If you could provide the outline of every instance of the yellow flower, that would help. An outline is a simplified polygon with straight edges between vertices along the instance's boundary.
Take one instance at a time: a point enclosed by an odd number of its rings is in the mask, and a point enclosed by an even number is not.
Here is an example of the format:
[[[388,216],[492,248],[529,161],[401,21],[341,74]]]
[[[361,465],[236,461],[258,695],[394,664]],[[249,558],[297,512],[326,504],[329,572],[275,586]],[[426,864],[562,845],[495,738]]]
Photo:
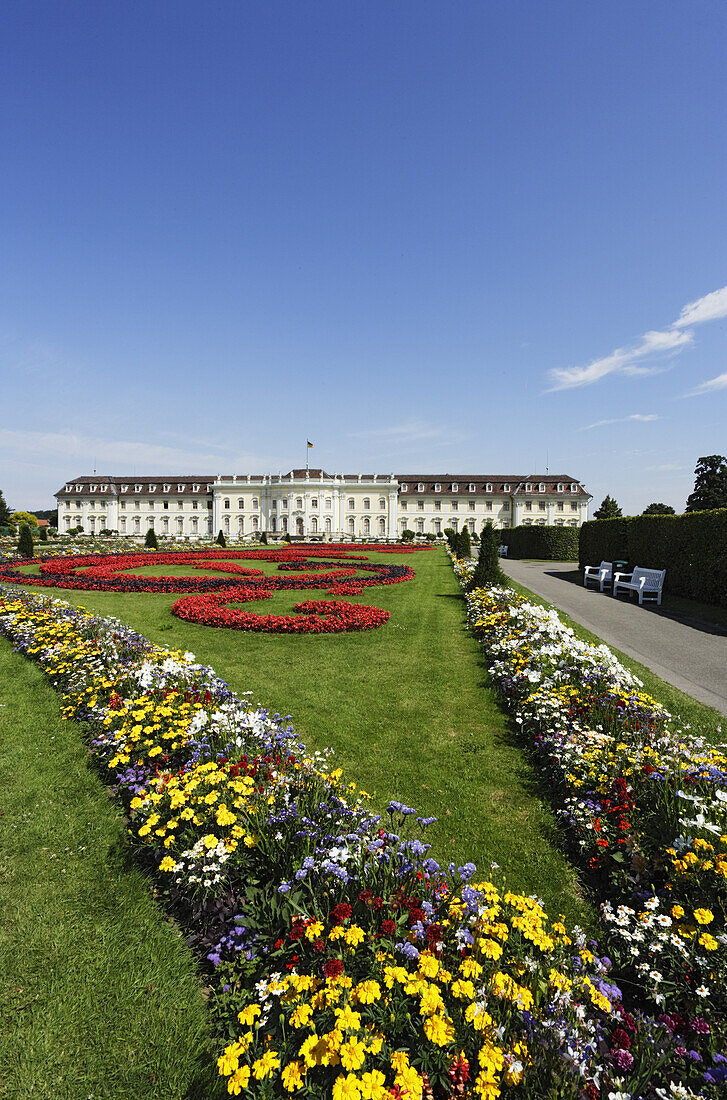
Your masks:
[[[257,1080],[261,1080],[268,1076],[272,1076],[273,1071],[279,1067],[281,1063],[277,1052],[273,1050],[268,1050],[261,1057],[254,1062],[252,1068],[253,1074]]]
[[[370,1072],[363,1074],[360,1080],[361,1094],[364,1100],[384,1100],[388,1095],[388,1090],[384,1087],[385,1077],[381,1071],[375,1069]]]
[[[333,1084],[332,1093],[332,1100],[360,1100],[361,1094],[361,1090],[359,1081],[354,1074],[350,1073],[345,1076],[342,1074],[338,1076]]]
[[[298,1005],[290,1017],[289,1022],[294,1028],[300,1028],[309,1025],[313,1012],[312,1005],[303,1003]]]
[[[360,1013],[353,1011],[348,1004],[344,1008],[336,1010],[337,1023],[337,1027],[346,1030],[359,1030],[361,1025],[361,1017]]]
[[[294,1060],[284,1067],[281,1076],[283,1084],[287,1091],[292,1092],[302,1086],[303,1082],[303,1077],[301,1071],[302,1067],[300,1062]]]
[[[171,856],[167,855],[161,860],[159,866],[159,870],[164,871],[173,871],[177,866],[176,862]]]
[[[261,1009],[259,1005],[255,1004],[251,1004],[238,1013],[238,1019],[240,1023],[246,1026],[251,1026],[254,1022],[257,1016],[261,1015]]]
[[[345,931],[345,940],[348,945],[352,946],[356,946],[364,940],[365,936],[364,930],[359,925],[352,925]]]
[[[341,1045],[339,1053],[341,1063],[346,1070],[357,1070],[361,1068],[365,1060],[366,1049],[364,1045],[354,1037]]]
[[[708,909],[699,908],[694,910],[694,917],[699,924],[706,925],[710,923],[714,918],[713,913]]]
[[[359,983],[352,991],[352,996],[358,1002],[364,1004],[369,1004],[374,1003],[381,998],[381,988],[378,982],[373,980],[369,980]]]
[[[237,1070],[227,1083],[228,1092],[232,1095],[239,1095],[242,1090],[247,1088],[251,1075],[250,1066],[244,1065]]]
[[[451,1043],[454,1037],[454,1027],[451,1021],[445,1016],[438,1014],[427,1018],[424,1023],[424,1030],[427,1037],[432,1042],[439,1046],[443,1047]]]
[[[718,941],[713,936],[705,932],[699,936],[698,942],[707,950],[713,951],[718,949]]]
[[[419,972],[425,977],[430,979],[436,977],[439,970],[439,962],[435,957],[428,953],[422,952],[419,959],[418,966]]]
[[[679,919],[685,915],[685,911],[681,905],[674,905],[671,910],[671,914],[674,919]]]

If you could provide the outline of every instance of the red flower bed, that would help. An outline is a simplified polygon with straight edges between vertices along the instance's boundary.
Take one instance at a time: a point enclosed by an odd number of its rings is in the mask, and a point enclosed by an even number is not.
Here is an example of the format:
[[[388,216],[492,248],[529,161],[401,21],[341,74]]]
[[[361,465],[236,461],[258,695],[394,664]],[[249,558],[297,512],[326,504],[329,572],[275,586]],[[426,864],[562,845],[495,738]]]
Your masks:
[[[358,605],[340,601],[307,601],[294,605],[295,615],[261,615],[235,608],[228,608],[223,605],[233,601],[270,598],[272,594],[269,590],[235,588],[227,591],[190,595],[176,601],[172,608],[173,614],[186,621],[208,625],[250,631],[277,633],[303,633],[316,634],[368,630],[376,628],[389,620],[389,612],[372,606]]]

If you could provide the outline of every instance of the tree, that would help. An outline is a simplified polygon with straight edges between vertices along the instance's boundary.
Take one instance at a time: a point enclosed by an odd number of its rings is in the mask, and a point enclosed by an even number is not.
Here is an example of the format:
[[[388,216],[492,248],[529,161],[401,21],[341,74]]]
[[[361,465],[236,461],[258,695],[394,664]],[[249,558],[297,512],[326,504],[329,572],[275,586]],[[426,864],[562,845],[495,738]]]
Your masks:
[[[506,584],[507,580],[501,569],[499,562],[499,543],[494,527],[488,523],[482,530],[480,537],[480,545],[477,563],[473,574],[468,585],[468,590],[489,585]]]
[[[600,506],[593,514],[595,520],[618,518],[622,516],[622,512],[620,507],[614,498],[607,494]]]
[[[415,532],[412,530],[407,528],[402,532],[401,539],[403,542],[407,542],[412,541],[415,537]]]
[[[0,490],[0,528],[10,526],[10,512],[3,495],[2,490]]]
[[[642,513],[642,515],[675,515],[675,509],[669,505],[662,503],[650,503]]]
[[[467,558],[471,557],[472,549],[469,529],[465,526],[464,526],[458,537],[455,551],[458,557],[463,558]]]
[[[158,549],[158,544],[156,536],[154,529],[150,527],[147,532],[145,540],[145,548]]]
[[[695,481],[694,490],[688,498],[686,505],[686,512],[707,510],[727,507],[727,459],[719,454],[699,458],[695,470]]]
[[[44,526],[39,526],[38,531],[39,542],[47,543],[48,539],[48,529]]]
[[[27,524],[21,524],[20,529],[19,540],[17,546],[17,551],[20,556],[26,559],[32,558],[34,553],[33,541],[30,526]]]
[[[14,511],[10,517],[10,524],[16,527],[20,527],[24,524],[34,528],[38,528],[38,520],[35,515],[26,511]]]
[[[219,546],[224,547],[226,546],[226,542],[225,537],[222,530],[220,529],[215,541]]]
[[[265,531],[263,531],[260,537],[260,543],[264,545],[268,545],[268,541],[267,536]]]

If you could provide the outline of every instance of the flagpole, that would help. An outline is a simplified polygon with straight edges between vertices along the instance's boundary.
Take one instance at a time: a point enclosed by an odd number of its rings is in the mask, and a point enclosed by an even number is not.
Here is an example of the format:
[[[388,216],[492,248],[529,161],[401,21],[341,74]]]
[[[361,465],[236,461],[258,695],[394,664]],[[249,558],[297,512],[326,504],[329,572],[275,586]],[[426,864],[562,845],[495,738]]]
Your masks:
[[[306,472],[310,471],[309,470],[309,462],[308,453],[309,451],[308,442],[307,440],[306,447]]]

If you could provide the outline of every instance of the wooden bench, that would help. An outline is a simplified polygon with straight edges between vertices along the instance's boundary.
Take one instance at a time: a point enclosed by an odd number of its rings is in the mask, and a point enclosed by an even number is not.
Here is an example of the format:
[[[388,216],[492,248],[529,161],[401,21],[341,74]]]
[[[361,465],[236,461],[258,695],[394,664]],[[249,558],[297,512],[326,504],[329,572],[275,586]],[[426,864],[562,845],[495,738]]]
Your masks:
[[[583,584],[586,588],[589,581],[599,584],[599,590],[603,593],[605,584],[612,585],[612,562],[602,561],[599,566],[584,566],[584,572]]]
[[[613,596],[617,596],[619,590],[624,590],[628,592],[637,592],[639,605],[643,604],[644,599],[656,600],[657,606],[661,604],[662,591],[666,570],[659,570],[636,567],[631,574],[624,574],[616,573],[613,582]]]

